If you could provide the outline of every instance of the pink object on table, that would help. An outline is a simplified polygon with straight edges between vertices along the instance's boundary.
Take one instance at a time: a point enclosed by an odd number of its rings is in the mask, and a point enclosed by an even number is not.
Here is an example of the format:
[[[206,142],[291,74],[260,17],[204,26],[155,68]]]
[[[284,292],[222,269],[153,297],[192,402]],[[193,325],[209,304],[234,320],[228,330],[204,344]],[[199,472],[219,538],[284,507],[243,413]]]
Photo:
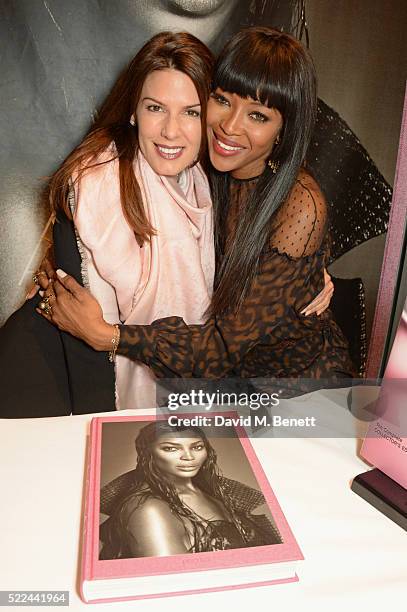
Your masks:
[[[146,423],[156,420],[152,417],[137,416],[94,417],[91,425],[90,442],[88,448],[88,467],[82,556],[81,597],[88,603],[169,596],[192,593],[242,588],[298,581],[293,562],[302,560],[303,556],[246,434],[241,427],[236,426],[237,442],[241,446],[282,539],[282,543],[208,552],[163,556],[107,560],[99,560],[99,536],[103,427],[108,424],[127,422],[131,426],[137,421]],[[133,578],[139,580],[133,592],[118,596],[114,585],[100,582],[117,579],[124,582]],[[95,590],[101,585],[106,597],[100,597]],[[228,572],[241,570],[238,579]],[[233,414],[221,413],[225,416],[237,416]],[[197,587],[197,583],[202,583],[206,586]]]
[[[213,285],[214,265],[212,206],[207,179],[200,165],[184,170],[178,184],[167,177],[156,175],[139,151],[134,167],[147,216],[156,233],[141,249],[123,214],[120,200],[118,160],[109,161],[85,172],[76,191],[75,225],[79,235],[84,275],[87,279],[89,288],[101,305],[106,320],[111,323],[148,324],[157,319],[177,315],[190,324],[204,323],[203,314],[209,304]],[[155,379],[148,367],[118,355],[116,359],[116,408],[122,409],[155,407]],[[110,160],[116,151],[112,146],[98,161]]]
[[[407,417],[407,302],[406,302],[396,334],[384,376],[380,395],[377,404],[377,414],[380,415],[370,426],[361,450],[361,455],[369,462],[405,488],[407,488],[407,439],[406,435]]]

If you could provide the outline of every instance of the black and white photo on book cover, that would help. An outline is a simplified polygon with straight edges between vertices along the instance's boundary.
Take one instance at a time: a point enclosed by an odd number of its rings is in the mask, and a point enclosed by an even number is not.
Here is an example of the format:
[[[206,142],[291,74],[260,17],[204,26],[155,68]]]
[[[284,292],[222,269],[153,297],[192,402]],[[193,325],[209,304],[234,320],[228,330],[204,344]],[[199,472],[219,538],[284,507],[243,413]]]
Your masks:
[[[253,447],[241,428],[237,426],[234,431],[187,425],[170,426],[167,419],[123,414],[93,418],[90,431],[83,525],[83,537],[80,581],[82,598],[87,602],[127,598],[140,598],[276,584],[298,581],[297,568],[303,555],[276,496]]]
[[[101,559],[127,558],[205,552],[279,544],[282,540],[241,443],[231,429],[223,431],[206,428],[180,426],[172,428],[165,419],[159,421],[114,422],[104,423],[102,431],[100,514],[103,519],[100,526]]]

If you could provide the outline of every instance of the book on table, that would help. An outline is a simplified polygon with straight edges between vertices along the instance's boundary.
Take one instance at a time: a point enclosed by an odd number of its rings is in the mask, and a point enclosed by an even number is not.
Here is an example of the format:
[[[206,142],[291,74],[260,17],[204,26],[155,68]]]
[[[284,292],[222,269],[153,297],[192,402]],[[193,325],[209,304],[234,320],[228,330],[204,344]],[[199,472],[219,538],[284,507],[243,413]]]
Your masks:
[[[81,584],[81,597],[86,602],[134,599],[257,586],[298,580],[296,566],[303,556],[244,429],[238,426],[223,428],[211,426],[201,427],[182,425],[170,427],[167,418],[119,415],[93,418],[90,431],[88,469],[86,482]]]

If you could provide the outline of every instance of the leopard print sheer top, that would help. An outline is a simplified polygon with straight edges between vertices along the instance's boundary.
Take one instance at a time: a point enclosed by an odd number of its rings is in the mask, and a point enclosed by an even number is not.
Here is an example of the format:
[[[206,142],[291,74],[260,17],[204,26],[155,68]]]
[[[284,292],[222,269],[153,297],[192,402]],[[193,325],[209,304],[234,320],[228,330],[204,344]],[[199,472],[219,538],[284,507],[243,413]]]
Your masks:
[[[303,316],[301,312],[324,287],[323,271],[329,256],[327,207],[324,196],[313,178],[302,170],[288,198],[275,215],[272,222],[271,240],[264,252],[258,272],[247,296],[238,313],[212,317],[203,325],[187,325],[180,317],[169,317],[155,321],[150,325],[122,325],[118,353],[148,365],[158,377],[187,377],[210,378],[235,377],[323,378],[352,377],[353,369],[349,356],[347,343],[328,308],[322,315]],[[231,197],[227,226],[226,249],[233,239],[241,209],[256,184],[256,179],[231,181]]]

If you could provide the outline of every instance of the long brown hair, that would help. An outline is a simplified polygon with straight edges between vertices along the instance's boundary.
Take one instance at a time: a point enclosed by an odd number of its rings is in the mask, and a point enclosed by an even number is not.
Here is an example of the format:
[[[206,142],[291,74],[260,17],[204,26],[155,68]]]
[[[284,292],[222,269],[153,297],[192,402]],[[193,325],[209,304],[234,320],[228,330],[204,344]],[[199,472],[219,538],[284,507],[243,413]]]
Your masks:
[[[131,119],[135,113],[145,79],[153,71],[171,68],[182,72],[191,78],[196,88],[201,105],[202,140],[198,160],[202,159],[206,150],[206,111],[214,57],[207,47],[190,33],[180,33],[162,32],[151,38],[136,55],[119,77],[102,106],[93,125],[82,142],[73,150],[50,180],[47,193],[52,211],[62,210],[71,219],[68,197],[72,176],[78,183],[85,170],[118,158],[121,203],[124,216],[132,229],[140,245],[155,233],[147,217],[143,206],[140,189],[133,168],[133,161],[138,149],[138,126],[132,124]],[[115,146],[112,156],[102,162],[96,160],[107,149],[112,142]]]
[[[235,93],[243,98],[252,97],[268,107],[278,109],[282,116],[283,122],[279,144],[273,147],[271,158],[280,165],[275,175],[267,164],[241,214],[233,243],[229,251],[225,252],[225,229],[229,199],[229,174],[220,172],[212,167],[210,174],[215,216],[215,242],[217,261],[216,279],[210,312],[216,314],[238,310],[248,292],[258,269],[262,251],[270,237],[271,217],[289,195],[304,161],[313,130],[316,113],[316,76],[312,59],[307,50],[300,42],[290,35],[268,27],[251,27],[241,31],[231,38],[218,57],[214,70],[213,89],[220,88],[230,93]]]

